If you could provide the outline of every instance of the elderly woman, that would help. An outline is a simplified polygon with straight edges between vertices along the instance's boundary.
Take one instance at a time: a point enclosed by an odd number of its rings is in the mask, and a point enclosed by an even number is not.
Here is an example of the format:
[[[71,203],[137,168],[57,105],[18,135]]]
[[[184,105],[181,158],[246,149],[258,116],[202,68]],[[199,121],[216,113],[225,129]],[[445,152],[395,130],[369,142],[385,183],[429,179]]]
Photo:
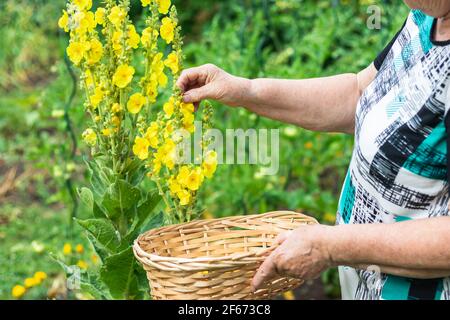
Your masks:
[[[344,74],[325,78],[296,80],[255,79],[251,80],[233,76],[213,65],[206,65],[186,70],[178,81],[186,102],[198,102],[203,99],[214,99],[230,106],[242,106],[260,115],[297,125],[310,130],[341,132],[355,135],[355,144],[352,158],[340,198],[336,226],[304,226],[278,238],[280,245],[264,262],[253,279],[255,289],[276,274],[290,276],[306,280],[316,278],[327,268],[338,265],[343,299],[450,299],[450,217],[448,217],[449,187],[448,139],[450,99],[450,0],[404,0],[412,10],[402,28],[370,66],[356,74]]]

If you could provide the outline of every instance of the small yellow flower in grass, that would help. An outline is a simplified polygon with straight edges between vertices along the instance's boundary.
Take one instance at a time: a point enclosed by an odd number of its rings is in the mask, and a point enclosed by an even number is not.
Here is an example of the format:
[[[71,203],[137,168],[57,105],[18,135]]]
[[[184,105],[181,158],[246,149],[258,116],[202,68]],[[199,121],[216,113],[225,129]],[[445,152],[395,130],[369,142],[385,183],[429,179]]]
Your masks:
[[[75,250],[76,252],[81,254],[82,253],[84,252],[84,248],[82,244],[77,244],[75,248]]]
[[[174,37],[174,31],[176,26],[172,19],[168,17],[164,17],[161,22],[162,22],[160,29],[160,34],[161,36],[166,42],[168,44],[172,42]]]
[[[98,256],[96,254],[92,254],[91,257],[91,261],[95,264],[97,264],[99,260]]]
[[[189,174],[187,178],[186,183],[187,188],[193,191],[197,191],[203,181],[203,175],[200,169],[201,168],[194,168]]]
[[[180,190],[177,194],[178,197],[180,201],[180,205],[185,206],[189,204],[191,200],[191,195],[189,191],[185,190]]]
[[[310,141],[309,141],[305,143],[304,146],[306,149],[312,149],[313,147],[313,143]]]
[[[71,244],[67,243],[65,243],[63,247],[63,254],[66,255],[70,255],[72,252],[72,248]]]
[[[34,278],[36,279],[40,282],[41,282],[47,278],[47,274],[45,272],[41,271],[37,271],[36,273],[35,271]]]
[[[143,7],[147,7],[152,1],[153,0],[141,0],[142,5]]]
[[[133,152],[139,159],[144,160],[148,158],[148,151],[150,144],[148,140],[144,138],[140,137],[136,137],[133,147]]]
[[[110,14],[108,15],[108,19],[113,23],[116,28],[119,28],[121,25],[124,19],[125,19],[126,13],[124,9],[118,6],[114,6],[111,10]]]
[[[171,69],[172,73],[176,74],[179,70],[179,63],[178,54],[174,52],[171,52],[168,56],[164,63],[167,67]]]
[[[89,128],[83,132],[82,137],[83,141],[90,146],[94,146],[96,144],[97,140],[97,135],[93,129]],[[67,244],[63,247],[66,248],[66,245],[68,245],[67,248],[71,250],[70,244]]]
[[[13,297],[18,299],[22,297],[26,292],[26,288],[24,286],[20,285],[15,285],[12,289],[11,293]]]
[[[140,93],[135,93],[130,97],[128,102],[127,104],[127,108],[130,113],[135,114],[139,113],[143,105],[145,104],[146,100],[144,96]]]
[[[105,21],[106,9],[101,7],[97,9],[95,13],[95,20],[97,24],[102,25],[103,25]]]
[[[76,65],[80,63],[84,56],[86,52],[86,45],[80,42],[71,42],[67,48],[67,54],[71,61]]]
[[[156,1],[158,5],[158,9],[159,13],[163,14],[167,14],[171,5],[171,1],[169,0],[156,0]]]
[[[37,280],[33,277],[34,278],[26,278],[24,281],[25,288],[30,288],[35,286],[39,284]]]
[[[295,300],[295,296],[293,292],[294,291],[288,291],[283,293],[283,298],[286,300]]]
[[[70,31],[69,30],[68,25],[69,27],[69,17],[67,11],[63,10],[63,14],[62,15],[58,21],[58,26],[66,32]]]
[[[88,267],[88,263],[87,265],[86,261],[82,260],[79,260],[76,265],[81,269],[86,270]]]
[[[125,88],[132,80],[135,70],[132,66],[126,64],[118,67],[113,77],[113,84],[120,88]]]

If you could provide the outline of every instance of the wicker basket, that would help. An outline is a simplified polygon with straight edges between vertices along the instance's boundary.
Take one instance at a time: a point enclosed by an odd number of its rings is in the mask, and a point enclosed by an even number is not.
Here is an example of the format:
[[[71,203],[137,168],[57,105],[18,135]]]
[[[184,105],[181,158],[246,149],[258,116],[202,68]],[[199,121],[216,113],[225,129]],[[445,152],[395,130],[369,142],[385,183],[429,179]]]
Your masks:
[[[152,292],[153,299],[180,299],[184,300],[205,299],[268,299],[282,292],[293,289],[301,284],[301,280],[288,278],[278,278],[266,283],[265,287],[255,292],[251,292],[250,283],[256,271],[265,258],[275,247],[273,240],[281,232],[294,229],[300,225],[318,223],[315,219],[299,213],[284,211],[277,211],[257,215],[239,216],[217,219],[195,221],[188,223],[168,226],[146,232],[136,239],[133,248],[135,256],[142,264],[146,271]]]

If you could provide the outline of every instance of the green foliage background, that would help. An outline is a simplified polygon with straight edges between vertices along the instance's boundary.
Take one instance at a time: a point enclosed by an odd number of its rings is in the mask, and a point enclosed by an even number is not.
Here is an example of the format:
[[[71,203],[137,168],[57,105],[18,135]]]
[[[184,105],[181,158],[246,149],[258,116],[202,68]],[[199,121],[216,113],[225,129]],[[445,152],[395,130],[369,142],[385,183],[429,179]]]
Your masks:
[[[86,219],[88,209],[79,204],[74,189],[86,185],[86,170],[81,157],[89,151],[79,140],[85,125],[81,96],[78,91],[65,118],[64,111],[74,84],[63,59],[67,38],[57,28],[57,20],[64,6],[65,0],[5,0],[0,2],[0,275],[0,298],[11,299],[11,287],[38,270],[46,271],[50,276],[42,286],[30,289],[24,298],[45,298],[49,295],[59,298],[86,298],[82,293],[57,291],[62,272],[49,256],[49,252],[59,256],[65,242],[86,244],[80,228],[72,224],[74,214]],[[401,1],[261,0],[175,0],[183,28],[187,66],[213,63],[236,75],[250,77],[304,78],[358,71],[368,65],[403,23],[409,11]],[[201,203],[207,208],[206,217],[257,213],[280,209],[300,210],[316,217],[323,223],[333,224],[340,189],[352,149],[352,137],[347,135],[315,133],[259,117],[240,109],[225,108],[216,104],[215,122],[216,128],[280,128],[280,171],[276,176],[262,176],[257,165],[221,165],[213,180],[206,185],[201,194]],[[339,296],[335,269],[323,275],[321,288],[330,298]],[[382,10],[381,30],[370,30],[366,25],[369,4],[378,4]],[[87,247],[85,253],[64,258],[69,264],[81,259],[88,261],[90,269],[96,266],[90,259],[90,251]],[[134,0],[132,10],[133,18],[139,21],[141,12],[139,1]],[[76,141],[71,141],[71,133],[66,125],[69,118]]]

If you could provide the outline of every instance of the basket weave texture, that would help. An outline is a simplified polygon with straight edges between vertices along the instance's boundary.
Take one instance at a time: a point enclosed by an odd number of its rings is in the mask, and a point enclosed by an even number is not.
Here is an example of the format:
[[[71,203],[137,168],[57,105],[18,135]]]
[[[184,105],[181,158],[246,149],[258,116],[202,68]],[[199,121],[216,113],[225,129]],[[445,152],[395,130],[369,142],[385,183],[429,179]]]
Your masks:
[[[276,246],[274,239],[278,234],[298,227],[305,224],[313,224],[318,223],[315,219],[299,213],[288,211],[276,211],[263,214],[230,217],[217,219],[195,221],[183,224],[173,225],[151,230],[139,236],[135,241],[133,247],[135,256],[142,264],[147,274],[153,299],[195,300],[200,299],[268,299],[282,292],[290,290],[302,284],[301,280],[291,278],[279,277],[271,280],[262,288],[255,292],[251,290],[250,283],[258,267]]]

